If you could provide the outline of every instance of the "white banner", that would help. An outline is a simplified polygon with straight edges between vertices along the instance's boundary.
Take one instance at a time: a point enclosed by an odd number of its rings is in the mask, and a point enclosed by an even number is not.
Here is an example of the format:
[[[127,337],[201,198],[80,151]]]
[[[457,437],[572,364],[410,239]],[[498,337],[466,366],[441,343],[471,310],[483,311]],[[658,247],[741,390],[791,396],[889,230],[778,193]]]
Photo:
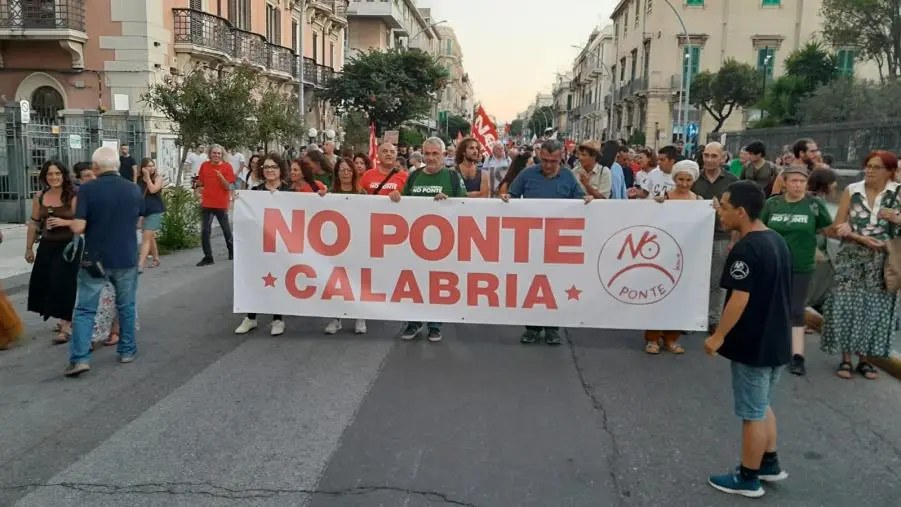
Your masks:
[[[454,322],[628,329],[705,330],[707,325],[707,308],[714,213],[708,201],[618,201],[544,200],[451,199],[444,201],[406,197],[396,204],[381,196],[318,195],[284,192],[240,191],[235,206],[234,312],[370,319],[392,321]]]

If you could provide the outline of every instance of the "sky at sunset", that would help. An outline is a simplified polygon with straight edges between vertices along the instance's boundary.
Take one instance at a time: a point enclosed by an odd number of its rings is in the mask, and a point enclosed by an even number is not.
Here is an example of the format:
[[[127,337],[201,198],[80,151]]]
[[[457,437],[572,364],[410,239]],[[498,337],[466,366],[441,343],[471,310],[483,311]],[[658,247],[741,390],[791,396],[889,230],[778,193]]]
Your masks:
[[[445,20],[454,29],[462,47],[464,68],[472,80],[476,101],[481,101],[489,115],[495,116],[499,122],[511,121],[518,112],[525,110],[539,92],[549,92],[556,73],[571,70],[573,60],[580,52],[570,45],[584,46],[593,28],[610,22],[609,17],[619,0],[417,0],[418,7],[431,8],[434,21]]]

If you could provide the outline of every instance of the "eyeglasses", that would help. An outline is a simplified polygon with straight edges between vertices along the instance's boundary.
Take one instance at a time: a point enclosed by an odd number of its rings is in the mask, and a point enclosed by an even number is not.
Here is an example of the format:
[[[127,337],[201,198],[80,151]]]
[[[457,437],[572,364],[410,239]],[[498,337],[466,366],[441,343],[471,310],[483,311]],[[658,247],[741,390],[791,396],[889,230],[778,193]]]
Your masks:
[[[341,167],[338,171],[340,173],[353,173],[354,171],[354,169],[349,167],[343,166],[345,167]]]
[[[267,165],[263,165],[262,168],[264,170],[278,170],[280,169],[278,165],[266,164]]]

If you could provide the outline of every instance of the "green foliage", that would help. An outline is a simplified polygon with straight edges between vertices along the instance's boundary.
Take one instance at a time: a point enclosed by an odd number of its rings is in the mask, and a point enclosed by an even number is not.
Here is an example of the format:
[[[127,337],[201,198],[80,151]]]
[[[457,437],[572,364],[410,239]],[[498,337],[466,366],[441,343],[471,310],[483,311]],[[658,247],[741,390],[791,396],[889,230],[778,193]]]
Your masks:
[[[840,78],[828,85],[819,87],[813,94],[801,100],[797,108],[799,119],[805,124],[837,123],[866,121],[876,123],[896,120],[901,117],[901,85],[901,81],[891,81],[882,85],[877,83],[856,81],[851,78]]]
[[[631,135],[627,143],[631,146],[644,146],[646,143],[646,133],[640,130],[635,130]]]
[[[838,78],[838,66],[835,58],[820,42],[812,41],[789,55],[785,61],[786,74],[775,80],[767,89],[766,94],[760,104],[763,111],[766,111],[766,117],[756,123],[755,128],[783,125],[799,125],[803,120],[798,108],[805,99],[811,96],[818,87],[832,83]]]
[[[784,75],[774,81],[767,89],[766,94],[761,103],[762,110],[766,111],[766,115],[769,119],[767,124],[780,125],[796,125],[800,123],[800,118],[798,114],[798,106],[808,92],[808,84],[804,78],[790,75]]]
[[[456,115],[450,115],[447,120],[446,129],[444,139],[446,143],[453,143],[456,139],[459,132],[464,137],[471,135],[471,125],[464,117]],[[445,126],[439,126],[439,129],[443,128]]]
[[[532,135],[542,136],[545,130],[553,126],[554,111],[552,106],[542,106],[537,108],[529,120],[528,126]]]
[[[410,147],[416,147],[421,146],[423,141],[425,140],[425,136],[419,131],[414,129],[406,128],[401,128],[399,132],[399,141],[405,144]]]
[[[191,190],[183,187],[174,187],[165,189],[162,196],[167,209],[162,217],[161,228],[157,236],[158,246],[161,252],[164,253],[197,247],[200,243],[201,210],[199,200]]]
[[[269,86],[260,92],[259,99],[255,101],[255,120],[251,125],[252,130],[249,139],[253,140],[255,144],[266,146],[269,142],[280,141],[284,143],[293,143],[303,136],[303,124],[300,113],[298,101],[295,94],[286,95],[273,86]]]
[[[524,125],[524,121],[520,119],[516,119],[511,122],[510,127],[510,135],[514,137],[522,134],[523,129]]]
[[[807,89],[806,93],[812,93],[818,86],[829,84],[838,77],[838,67],[836,58],[818,41],[807,42],[804,47],[791,53],[785,61],[786,74],[800,78],[806,85]]]
[[[878,64],[881,80],[898,78],[901,74],[901,0],[822,0],[821,13],[823,20],[822,33],[826,42],[835,47],[853,47],[863,59],[872,60]]]
[[[325,84],[325,89],[320,94],[320,98],[334,105],[339,115],[354,111],[364,113],[376,123],[377,134],[399,127],[403,122],[428,115],[439,91],[443,90],[448,80],[447,71],[439,65],[434,57],[425,52],[393,49],[385,51],[373,50],[350,58],[344,66],[341,74],[334,77]]]
[[[344,147],[349,146],[354,148],[355,153],[363,152],[368,154],[369,146],[369,121],[362,112],[348,112],[343,119],[343,127],[345,135],[342,145]]]
[[[729,118],[736,108],[742,108],[755,104],[760,98],[763,84],[761,74],[748,64],[738,62],[733,59],[727,59],[716,73],[706,71],[696,74],[692,79],[690,94],[691,103],[706,110],[716,122],[713,132],[719,132],[725,122]]]

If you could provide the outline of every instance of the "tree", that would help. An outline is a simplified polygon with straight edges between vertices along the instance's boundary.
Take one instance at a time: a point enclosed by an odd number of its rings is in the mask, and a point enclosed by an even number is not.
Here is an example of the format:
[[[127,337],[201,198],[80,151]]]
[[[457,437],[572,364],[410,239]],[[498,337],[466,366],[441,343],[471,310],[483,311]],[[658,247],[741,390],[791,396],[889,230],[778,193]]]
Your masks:
[[[819,87],[813,94],[803,99],[797,106],[798,116],[802,123],[807,124],[858,122],[866,121],[873,123],[887,122],[901,117],[901,103],[898,99],[901,95],[901,81],[894,81],[881,85],[877,83],[856,81],[848,76],[836,80],[828,85]]]
[[[292,143],[303,136],[303,124],[299,110],[299,105],[295,94],[284,94],[274,86],[268,86],[259,93],[259,97],[255,105],[254,120],[250,139],[263,146],[268,146],[269,142],[280,141],[287,143]]]
[[[344,115],[343,122],[344,132],[343,147],[352,146],[356,153],[362,152],[368,154],[369,146],[370,123],[363,113],[359,112],[351,112]]]
[[[423,134],[417,130],[410,128],[402,127],[399,132],[399,141],[410,147],[416,147],[421,146],[426,137]]]
[[[528,126],[531,133],[540,137],[547,128],[553,127],[554,109],[550,106],[542,106],[537,108],[529,120]]]
[[[696,74],[692,79],[690,94],[690,99],[693,104],[704,109],[717,122],[712,131],[717,134],[736,108],[750,106],[756,103],[760,98],[762,90],[761,74],[748,64],[738,62],[733,59],[727,59],[716,73],[706,71]]]
[[[761,107],[768,115],[754,125],[759,128],[782,125],[797,125],[801,123],[802,117],[799,111],[799,105],[819,87],[833,82],[838,76],[838,69],[835,59],[824,47],[821,43],[814,41],[791,53],[785,60],[786,74],[777,79],[767,88],[765,96],[761,102]]]
[[[465,137],[470,135],[471,131],[471,125],[464,117],[457,115],[450,115],[447,120],[445,135],[445,141],[448,143],[453,143],[459,133]]]
[[[510,134],[513,138],[521,135],[523,130],[524,121],[520,119],[515,119],[510,124]]]
[[[232,69],[195,67],[183,75],[176,76],[168,75],[163,81],[152,84],[146,92],[141,95],[141,100],[165,116],[171,123],[172,132],[176,135],[178,145],[183,149],[178,169],[176,181],[181,182],[182,168],[190,147],[197,144],[217,143],[229,148],[240,146],[246,142],[248,130],[248,119],[254,114],[254,103],[251,96],[257,73],[249,68],[241,67]]]
[[[808,90],[806,81],[800,77],[788,75],[784,75],[777,79],[767,88],[766,93],[760,104],[762,110],[766,112],[766,117],[760,120],[755,124],[755,128],[760,128],[783,125],[796,125],[800,123],[800,119],[798,115],[798,107]]]
[[[334,105],[339,115],[353,111],[362,112],[376,124],[378,135],[385,130],[396,129],[405,121],[428,116],[439,92],[445,88],[448,78],[447,72],[429,53],[413,50],[392,49],[385,51],[373,50],[350,58],[344,66],[341,74],[335,76],[326,83],[320,97]]]
[[[786,74],[800,78],[806,84],[808,89],[807,93],[812,93],[818,86],[829,84],[838,77],[838,66],[835,56],[829,53],[819,41],[810,41],[802,48],[791,53],[785,60]]]
[[[862,59],[875,61],[878,66],[881,80],[896,79],[901,75],[901,0],[822,0],[821,14],[824,19],[822,32],[826,42],[835,47],[850,47],[857,51]]]

